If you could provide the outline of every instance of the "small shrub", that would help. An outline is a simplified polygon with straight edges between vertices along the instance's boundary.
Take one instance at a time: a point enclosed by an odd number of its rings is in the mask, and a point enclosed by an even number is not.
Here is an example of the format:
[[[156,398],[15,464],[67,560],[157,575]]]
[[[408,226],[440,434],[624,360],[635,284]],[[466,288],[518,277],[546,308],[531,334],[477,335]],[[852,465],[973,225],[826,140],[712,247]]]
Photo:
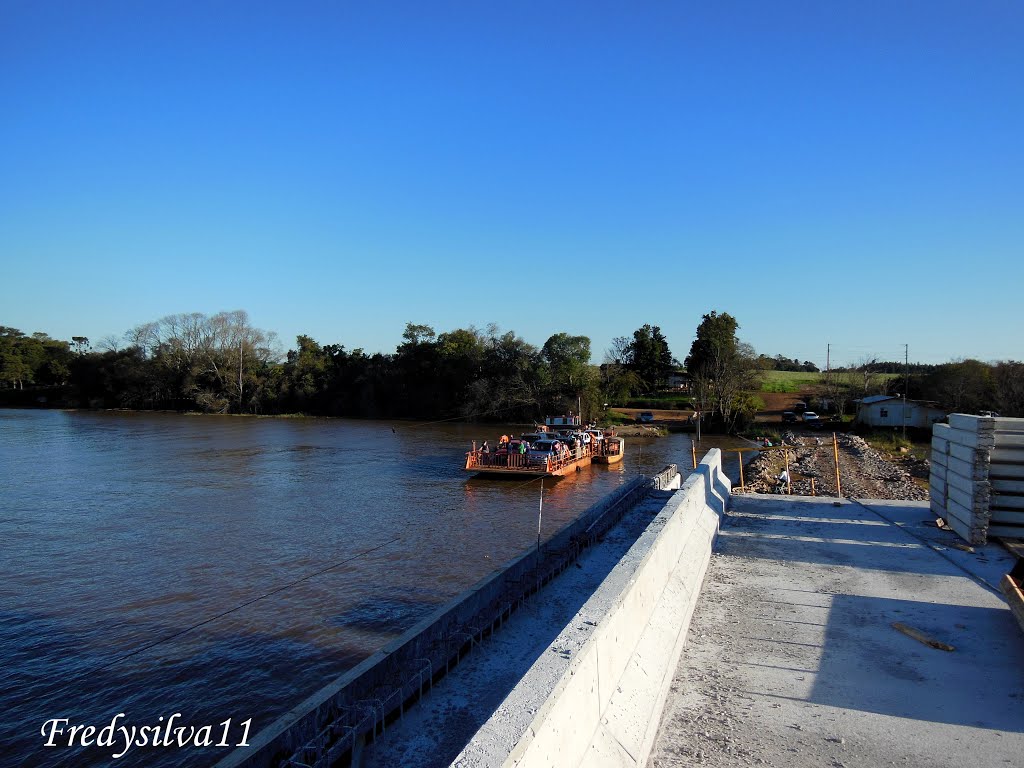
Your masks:
[[[603,415],[599,421],[603,425],[619,425],[630,424],[634,422],[633,418],[619,412],[612,410],[608,410]]]

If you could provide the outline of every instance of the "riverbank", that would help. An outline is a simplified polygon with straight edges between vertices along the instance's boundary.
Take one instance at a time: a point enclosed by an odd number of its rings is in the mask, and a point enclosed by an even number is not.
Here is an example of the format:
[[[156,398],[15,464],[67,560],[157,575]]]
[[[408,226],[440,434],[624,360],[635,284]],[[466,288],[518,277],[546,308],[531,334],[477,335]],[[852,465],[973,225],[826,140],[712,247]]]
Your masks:
[[[616,435],[620,437],[663,437],[668,434],[668,430],[661,427],[640,424],[636,425],[627,425],[619,426],[614,428]]]

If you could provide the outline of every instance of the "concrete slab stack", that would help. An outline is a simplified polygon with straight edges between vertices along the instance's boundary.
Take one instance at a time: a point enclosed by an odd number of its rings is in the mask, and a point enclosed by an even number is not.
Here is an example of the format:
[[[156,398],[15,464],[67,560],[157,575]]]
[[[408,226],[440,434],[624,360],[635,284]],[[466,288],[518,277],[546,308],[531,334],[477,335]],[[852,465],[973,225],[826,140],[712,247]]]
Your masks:
[[[989,535],[1024,538],[1024,418],[995,418],[995,444],[990,458],[989,479],[991,490]]]
[[[1008,419],[957,414],[951,414],[948,424],[936,424],[933,429],[930,482],[931,510],[971,545],[985,544],[989,535],[1010,536],[1024,536],[1024,419]]]

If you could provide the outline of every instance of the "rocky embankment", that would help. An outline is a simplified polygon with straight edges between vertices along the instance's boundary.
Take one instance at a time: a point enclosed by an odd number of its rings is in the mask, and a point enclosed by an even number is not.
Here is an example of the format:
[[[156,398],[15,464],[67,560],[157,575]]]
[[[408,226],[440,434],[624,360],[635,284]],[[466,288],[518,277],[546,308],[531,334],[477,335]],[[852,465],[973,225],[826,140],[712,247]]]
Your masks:
[[[771,494],[776,486],[776,479],[786,464],[782,450],[788,450],[792,493],[798,495],[838,496],[836,481],[835,454],[831,437],[802,435],[786,433],[783,447],[767,448],[748,464],[744,471],[747,491]],[[912,500],[928,500],[928,491],[913,480],[912,474],[927,477],[927,462],[899,464],[887,459],[857,435],[838,434],[837,439],[839,455],[839,478],[843,497]]]
[[[638,424],[636,425],[624,425],[615,427],[614,431],[617,436],[622,437],[642,436],[659,437],[664,436],[668,433],[666,429],[656,426]]]

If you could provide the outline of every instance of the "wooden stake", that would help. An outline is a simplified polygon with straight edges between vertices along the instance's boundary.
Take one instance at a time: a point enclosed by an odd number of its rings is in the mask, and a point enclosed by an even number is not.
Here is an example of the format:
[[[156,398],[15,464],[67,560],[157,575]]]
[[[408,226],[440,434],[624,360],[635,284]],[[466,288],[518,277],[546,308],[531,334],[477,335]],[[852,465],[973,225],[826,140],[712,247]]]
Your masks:
[[[691,445],[692,459],[693,469],[696,469],[697,465],[695,443],[691,440]]]
[[[538,553],[540,549],[543,502],[543,478],[541,478],[540,487],[540,493],[538,517],[537,547]]]
[[[742,452],[737,450],[737,454],[739,465],[739,475],[741,483],[741,492],[745,491],[744,486],[744,480],[743,467]]]
[[[915,628],[900,622],[895,622],[891,626],[898,631],[914,639],[923,644],[936,649],[948,652],[953,652],[955,647],[931,638]]]
[[[837,496],[842,498],[840,474],[840,469],[838,451],[837,437],[836,433],[833,433],[834,460],[835,464],[836,478]]]

